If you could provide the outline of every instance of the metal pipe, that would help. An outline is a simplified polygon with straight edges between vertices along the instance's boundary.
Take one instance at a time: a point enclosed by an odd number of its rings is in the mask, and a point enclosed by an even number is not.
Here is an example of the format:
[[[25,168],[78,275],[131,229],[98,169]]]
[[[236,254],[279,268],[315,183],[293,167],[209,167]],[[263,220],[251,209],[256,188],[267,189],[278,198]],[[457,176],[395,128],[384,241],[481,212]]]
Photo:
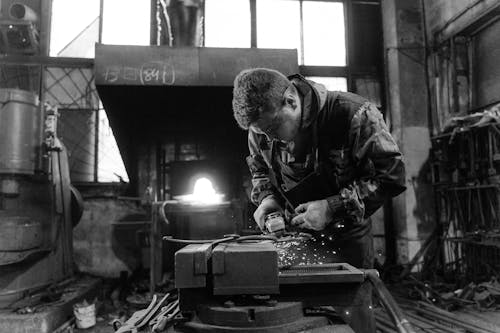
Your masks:
[[[377,270],[364,270],[364,273],[368,280],[373,286],[375,292],[395,325],[398,332],[401,333],[415,333],[415,332],[411,324],[406,318],[401,309],[383,283],[379,277]]]
[[[456,21],[470,10],[485,0],[478,0],[476,1],[465,8],[450,19],[440,28],[435,32],[435,35],[440,34],[453,23]]]
[[[442,324],[436,321],[430,320],[430,319],[407,312],[407,316],[411,318],[413,318],[429,325],[431,325],[447,333],[465,333],[465,330],[461,329],[457,330],[456,328],[452,328],[448,326]]]

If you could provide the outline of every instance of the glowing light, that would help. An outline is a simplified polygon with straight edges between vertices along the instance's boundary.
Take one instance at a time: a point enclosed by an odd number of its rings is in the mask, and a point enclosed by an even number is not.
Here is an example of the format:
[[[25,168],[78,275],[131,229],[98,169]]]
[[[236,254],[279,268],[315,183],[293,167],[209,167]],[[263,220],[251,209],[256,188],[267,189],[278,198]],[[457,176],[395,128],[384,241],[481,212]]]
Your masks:
[[[176,197],[178,199],[182,201],[187,202],[194,204],[206,205],[222,203],[224,196],[225,195],[216,193],[212,183],[208,178],[203,177],[196,180],[194,187],[193,193]]]

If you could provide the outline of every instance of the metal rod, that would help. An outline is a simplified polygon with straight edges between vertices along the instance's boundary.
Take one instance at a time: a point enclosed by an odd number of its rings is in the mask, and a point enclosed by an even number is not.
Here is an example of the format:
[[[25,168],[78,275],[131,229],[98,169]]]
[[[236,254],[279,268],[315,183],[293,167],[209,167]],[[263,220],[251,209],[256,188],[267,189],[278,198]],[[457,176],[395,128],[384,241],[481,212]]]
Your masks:
[[[99,130],[100,132],[99,120],[100,110],[98,109],[96,110],[95,111],[95,127],[94,152],[94,182],[98,182],[98,169],[99,161]]]
[[[379,298],[382,304],[388,313],[391,319],[394,323],[399,333],[415,333],[415,332],[411,324],[406,318],[404,314],[401,309],[385,286],[378,276],[378,272],[375,270],[364,270],[365,275],[370,283],[371,283],[376,294]]]
[[[420,321],[424,323],[426,323],[440,329],[445,332],[448,333],[459,333],[466,332],[463,330],[459,330],[461,331],[457,332],[457,329],[444,325],[440,323],[421,316],[419,316],[410,312],[405,312],[407,316]]]
[[[449,312],[423,302],[417,302],[419,307],[414,310],[418,312],[416,313],[421,313],[433,318],[443,321],[444,320],[449,322],[454,325],[459,326],[473,333],[494,333],[499,331],[497,330],[493,330],[482,325],[477,321],[466,321]]]
[[[104,9],[103,11],[104,4],[104,0],[100,0],[99,19],[98,43],[101,44],[102,42],[103,20],[103,15]]]
[[[250,0],[250,9],[251,29],[251,47],[256,49],[257,45],[257,5],[256,0]]]
[[[299,2],[300,22],[300,51],[299,58],[300,56],[300,61],[299,65],[303,65],[305,64],[304,61],[304,31],[303,12],[303,0],[300,0]]]

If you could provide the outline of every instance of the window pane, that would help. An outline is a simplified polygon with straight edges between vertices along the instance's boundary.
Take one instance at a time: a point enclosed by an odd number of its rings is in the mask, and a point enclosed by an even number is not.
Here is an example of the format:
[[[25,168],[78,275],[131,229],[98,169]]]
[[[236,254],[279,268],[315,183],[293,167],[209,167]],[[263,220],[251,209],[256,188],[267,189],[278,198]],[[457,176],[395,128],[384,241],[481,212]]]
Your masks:
[[[312,76],[306,78],[308,79],[315,82],[323,84],[329,91],[342,91],[346,92],[347,90],[347,79],[344,77],[317,77]]]
[[[250,47],[250,4],[249,0],[206,0],[205,5],[205,47],[238,47],[245,48]]]
[[[300,6],[299,1],[279,0],[257,0],[257,46],[260,48],[272,48],[297,49],[300,62]]]
[[[106,114],[102,108],[99,113],[99,130],[98,165],[98,182],[127,182],[129,181],[127,173],[118,147]]]
[[[104,0],[103,13],[103,29],[102,42],[105,44],[128,45],[150,45],[150,7],[151,1],[121,0]]]
[[[303,1],[303,8],[304,52],[304,65],[332,66],[346,66],[346,59],[345,34],[343,4],[338,3],[315,1]]]
[[[99,18],[99,0],[53,0],[52,7],[50,44],[50,56],[81,57],[85,57],[90,58],[94,57],[94,43],[98,40]]]

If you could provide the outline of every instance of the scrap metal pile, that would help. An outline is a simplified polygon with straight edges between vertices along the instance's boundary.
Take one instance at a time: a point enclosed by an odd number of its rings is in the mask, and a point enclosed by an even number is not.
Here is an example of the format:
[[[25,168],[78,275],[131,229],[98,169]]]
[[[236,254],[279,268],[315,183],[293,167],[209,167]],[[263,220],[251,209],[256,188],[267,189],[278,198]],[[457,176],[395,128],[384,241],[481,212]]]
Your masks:
[[[496,105],[483,112],[462,117],[452,118],[441,134],[432,138],[431,162],[432,180],[435,192],[438,223],[431,242],[436,244],[436,251],[428,251],[432,246],[426,247],[427,277],[437,272],[455,280],[479,282],[489,280],[492,275],[499,277],[500,267],[500,154],[500,105]]]
[[[398,302],[403,310],[406,318],[407,318],[416,332],[429,333],[495,333],[500,332],[500,324],[495,319],[495,313],[491,312],[479,312],[468,309],[453,312],[444,310],[428,303],[420,301],[410,301],[405,299],[397,298]],[[377,331],[383,333],[394,333],[398,332],[397,328],[392,322],[382,307],[375,310],[375,316],[377,324]]]
[[[148,307],[142,310],[135,312],[127,321],[123,323],[117,320],[112,323],[116,333],[129,333],[141,331],[154,332],[160,332],[165,330],[177,323],[185,319],[180,315],[179,302],[176,295],[167,294],[160,297],[155,294],[152,299]]]

